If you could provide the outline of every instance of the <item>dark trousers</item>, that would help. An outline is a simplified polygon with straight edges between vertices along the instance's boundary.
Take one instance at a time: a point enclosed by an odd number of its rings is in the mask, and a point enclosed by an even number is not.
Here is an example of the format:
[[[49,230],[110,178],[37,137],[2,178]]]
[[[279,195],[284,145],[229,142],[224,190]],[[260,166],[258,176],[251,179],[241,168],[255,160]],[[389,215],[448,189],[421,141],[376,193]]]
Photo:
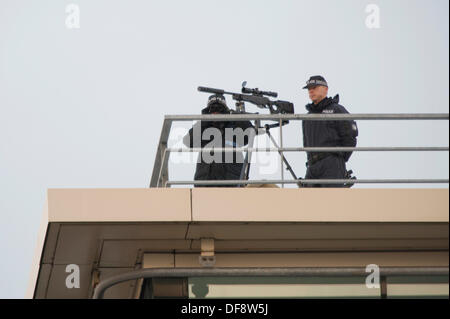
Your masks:
[[[335,155],[331,155],[317,162],[312,165],[308,165],[307,171],[304,179],[346,179],[347,172],[346,168],[345,161],[342,157]],[[305,187],[326,187],[330,188],[337,187],[347,187],[343,184],[305,184]]]

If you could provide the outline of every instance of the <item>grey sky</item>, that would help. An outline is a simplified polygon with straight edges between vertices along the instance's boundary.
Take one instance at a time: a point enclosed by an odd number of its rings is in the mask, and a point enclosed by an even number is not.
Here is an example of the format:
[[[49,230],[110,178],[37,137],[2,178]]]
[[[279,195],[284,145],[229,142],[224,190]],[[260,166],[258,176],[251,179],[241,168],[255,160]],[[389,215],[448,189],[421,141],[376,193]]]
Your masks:
[[[418,1],[414,0],[365,1],[359,0],[286,1],[199,0],[183,1],[91,0],[49,1],[0,0],[0,184],[2,195],[0,201],[1,222],[0,245],[3,256],[0,266],[0,298],[20,298],[24,296],[47,188],[135,188],[148,186],[164,114],[198,114],[209,96],[196,91],[198,84],[238,91],[242,81],[247,80],[250,86],[279,92],[279,98],[294,102],[297,113],[304,113],[308,92],[299,89],[310,75],[323,74],[330,84],[330,95],[340,94],[341,102],[351,113],[449,113],[449,5],[447,0]],[[448,178],[448,153],[364,153],[353,154],[348,166],[360,178]],[[448,121],[358,121],[360,133],[357,146],[448,146]],[[367,29],[365,6],[372,2],[380,7],[381,29]],[[81,29],[67,29],[65,8],[68,3],[79,4]],[[301,123],[291,123],[284,132],[285,146],[301,146]],[[193,179],[193,165],[171,166],[171,179]],[[288,154],[287,157],[299,177],[305,175],[305,154]],[[279,173],[265,178],[279,178]],[[248,110],[264,112],[247,106]]]

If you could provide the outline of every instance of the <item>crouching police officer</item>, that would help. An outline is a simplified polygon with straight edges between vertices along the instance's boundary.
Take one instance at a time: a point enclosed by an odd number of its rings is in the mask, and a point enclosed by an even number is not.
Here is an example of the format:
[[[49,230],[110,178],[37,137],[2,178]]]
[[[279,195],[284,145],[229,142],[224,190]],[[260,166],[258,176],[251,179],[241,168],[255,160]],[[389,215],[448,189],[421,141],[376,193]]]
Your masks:
[[[230,147],[235,148],[247,145],[251,134],[254,132],[254,128],[249,121],[199,121],[190,129],[188,134],[184,137],[183,142],[187,147],[196,147],[206,148],[221,147]],[[241,152],[201,152],[198,158],[194,180],[198,181],[205,180],[239,180],[241,175],[241,171],[243,167],[244,159]],[[233,112],[227,107],[225,97],[219,94],[216,94],[209,97],[207,107],[202,110],[202,114],[229,114]],[[229,184],[225,185],[196,185],[196,187],[235,187],[240,186],[235,184]]]
[[[304,147],[355,147],[357,143],[358,129],[355,121],[318,121],[304,120],[302,124],[303,134],[303,141]],[[307,170],[305,179],[346,179],[350,177],[346,167],[346,163],[353,152],[307,152]],[[309,114],[328,114],[349,113],[343,106],[339,104],[339,94],[332,98],[327,96],[328,92],[328,85],[325,79],[321,76],[311,76],[303,89],[307,89],[312,103],[306,105]],[[305,184],[306,187],[348,187],[353,184]]]

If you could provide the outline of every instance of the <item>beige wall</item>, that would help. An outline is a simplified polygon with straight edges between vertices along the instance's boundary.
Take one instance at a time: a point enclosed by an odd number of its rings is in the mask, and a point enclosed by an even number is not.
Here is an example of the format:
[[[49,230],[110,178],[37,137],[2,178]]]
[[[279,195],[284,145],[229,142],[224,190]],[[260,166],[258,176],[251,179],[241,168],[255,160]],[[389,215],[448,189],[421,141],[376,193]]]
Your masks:
[[[192,189],[192,202],[193,220],[200,221],[247,221],[251,222],[264,221],[321,222],[430,222],[434,221],[448,222],[449,198],[447,189],[331,189],[326,190],[317,188],[307,189],[279,189],[275,188],[243,189],[225,189],[221,190],[213,188],[203,189]]]

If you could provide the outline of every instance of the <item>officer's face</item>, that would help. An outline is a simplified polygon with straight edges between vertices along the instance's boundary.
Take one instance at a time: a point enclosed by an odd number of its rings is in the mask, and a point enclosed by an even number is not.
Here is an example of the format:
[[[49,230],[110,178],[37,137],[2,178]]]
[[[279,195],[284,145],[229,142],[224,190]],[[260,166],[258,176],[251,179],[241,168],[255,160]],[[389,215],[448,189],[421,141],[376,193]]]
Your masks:
[[[317,104],[318,103],[327,96],[328,92],[328,88],[325,86],[319,85],[315,85],[317,86],[312,86],[308,88],[308,90],[309,96],[313,103]]]

